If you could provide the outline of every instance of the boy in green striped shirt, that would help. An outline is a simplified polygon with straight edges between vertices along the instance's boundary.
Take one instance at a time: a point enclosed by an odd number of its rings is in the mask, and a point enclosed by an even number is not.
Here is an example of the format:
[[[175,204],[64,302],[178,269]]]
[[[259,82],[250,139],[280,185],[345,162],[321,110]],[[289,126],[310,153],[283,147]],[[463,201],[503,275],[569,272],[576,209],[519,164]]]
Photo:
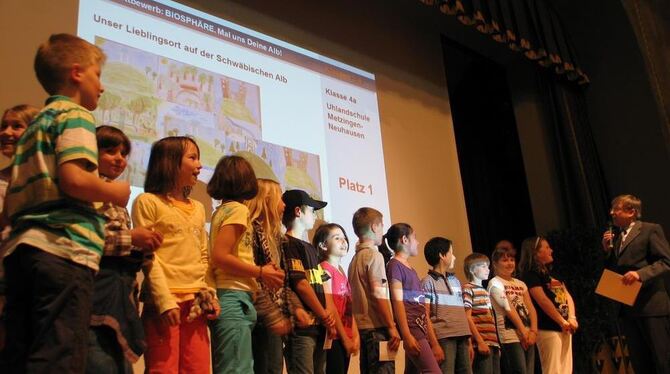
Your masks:
[[[4,212],[11,222],[12,231],[5,245],[5,259],[7,298],[5,317],[7,329],[6,346],[0,361],[0,372],[66,372],[83,373],[85,366],[88,328],[94,275],[98,268],[104,242],[104,218],[96,212],[94,202],[109,202],[122,206],[126,206],[130,193],[129,184],[125,182],[105,182],[97,176],[98,155],[93,113],[103,89],[99,76],[106,56],[99,48],[73,35],[55,33],[38,49],[34,65],[38,80],[51,96],[17,145]]]

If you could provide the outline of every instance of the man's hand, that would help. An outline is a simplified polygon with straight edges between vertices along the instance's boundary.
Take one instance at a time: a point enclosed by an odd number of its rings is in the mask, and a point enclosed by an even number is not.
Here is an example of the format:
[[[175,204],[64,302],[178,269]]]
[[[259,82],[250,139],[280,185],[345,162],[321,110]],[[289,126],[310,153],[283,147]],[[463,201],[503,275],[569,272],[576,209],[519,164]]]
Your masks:
[[[640,281],[640,274],[635,271],[630,271],[623,275],[622,280],[623,284],[625,285],[629,285],[637,281]]]
[[[611,230],[607,230],[603,235],[602,241],[601,241],[603,249],[607,252],[608,252],[612,249],[611,246],[613,246],[614,235],[612,231]]]

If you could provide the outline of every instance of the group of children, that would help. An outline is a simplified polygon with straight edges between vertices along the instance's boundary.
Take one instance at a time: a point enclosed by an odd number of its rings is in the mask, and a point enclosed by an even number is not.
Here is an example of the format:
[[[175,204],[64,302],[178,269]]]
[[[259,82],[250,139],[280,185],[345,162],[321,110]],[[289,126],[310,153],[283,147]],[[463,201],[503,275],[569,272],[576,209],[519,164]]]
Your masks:
[[[55,34],[39,47],[35,60],[37,78],[50,96],[42,110],[21,105],[4,112],[0,132],[1,151],[14,162],[0,173],[2,210],[4,274],[1,278],[0,369],[1,373],[48,372],[131,373],[133,364],[143,354],[147,373],[281,373],[284,360],[289,373],[347,373],[350,356],[359,352],[361,373],[395,373],[394,361],[379,358],[405,344],[407,372],[436,373],[499,372],[500,352],[506,372],[533,373],[534,343],[539,344],[542,363],[566,352],[564,336],[546,335],[547,347],[562,344],[558,353],[544,355],[541,329],[569,333],[577,328],[572,301],[563,285],[548,274],[547,242],[539,237],[522,257],[531,290],[513,276],[516,268],[514,249],[497,248],[492,257],[496,277],[483,286],[489,275],[487,257],[473,253],[464,262],[469,282],[462,286],[453,273],[455,258],[450,240],[439,237],[427,241],[423,254],[433,270],[421,281],[407,259],[418,254],[418,242],[412,226],[398,222],[384,234],[382,213],[372,208],[359,208],[351,222],[358,241],[347,273],[340,264],[349,251],[349,238],[340,224],[328,223],[317,228],[311,243],[304,240],[316,222],[316,211],[327,205],[298,189],[282,192],[277,176],[242,154],[221,157],[207,186],[208,195],[221,202],[212,215],[209,236],[203,204],[189,197],[202,167],[197,143],[187,136],[165,137],[152,145],[143,192],[133,201],[131,216],[125,208],[130,196],[129,183],[116,180],[125,170],[132,143],[122,131],[112,126],[96,127],[92,113],[103,90],[100,77],[105,56],[99,48],[73,35]],[[145,275],[140,294],[143,305],[140,317],[136,278],[141,269]]]

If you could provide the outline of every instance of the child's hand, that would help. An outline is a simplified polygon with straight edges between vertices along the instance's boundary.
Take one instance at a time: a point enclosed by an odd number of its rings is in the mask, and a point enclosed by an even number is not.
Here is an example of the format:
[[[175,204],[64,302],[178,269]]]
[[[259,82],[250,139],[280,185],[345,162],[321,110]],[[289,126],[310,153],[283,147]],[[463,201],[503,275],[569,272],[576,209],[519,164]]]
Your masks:
[[[312,323],[312,317],[302,308],[296,308],[294,314],[295,312],[296,324],[301,328],[305,328],[311,325]]]
[[[433,347],[431,347],[433,354],[438,364],[444,361],[445,359],[445,354],[443,350],[439,344],[437,344]]]
[[[421,348],[419,344],[415,338],[411,335],[410,335],[405,339],[404,340],[404,348],[407,353],[413,356],[419,356],[421,352]]]
[[[399,347],[401,339],[399,334],[395,326],[388,327],[388,331],[390,339],[389,338],[388,348],[392,351],[397,351]]]
[[[574,334],[578,328],[578,323],[576,319],[577,318],[570,318],[568,321],[568,322],[570,325],[570,329],[572,334]]]
[[[261,279],[266,286],[273,289],[279,288],[283,285],[284,281],[285,274],[283,270],[276,268],[274,264],[263,265],[261,272]]]
[[[161,314],[161,320],[165,325],[172,326],[176,326],[180,324],[180,312],[179,308],[176,308],[168,310]]]
[[[485,343],[483,344],[477,344],[477,350],[478,354],[485,356],[491,355],[490,354],[491,352],[489,347],[487,343],[486,345]]]
[[[335,325],[335,318],[331,310],[325,310],[326,314],[324,314],[326,315],[321,317],[322,323],[325,327],[329,328],[333,328]]]
[[[342,338],[342,343],[344,347],[344,348],[348,355],[354,355],[357,353],[357,349],[355,347],[353,340],[352,340],[348,338]]]
[[[533,346],[535,344],[537,336],[537,332],[532,330],[529,330],[528,337],[526,344],[526,349]]]
[[[148,229],[144,227],[137,227],[131,230],[132,244],[137,247],[141,248],[146,253],[155,251],[162,244],[163,238],[162,234]]]
[[[353,333],[355,334],[352,340],[354,352],[353,355],[357,355],[359,353],[360,349],[360,336],[355,332]]]

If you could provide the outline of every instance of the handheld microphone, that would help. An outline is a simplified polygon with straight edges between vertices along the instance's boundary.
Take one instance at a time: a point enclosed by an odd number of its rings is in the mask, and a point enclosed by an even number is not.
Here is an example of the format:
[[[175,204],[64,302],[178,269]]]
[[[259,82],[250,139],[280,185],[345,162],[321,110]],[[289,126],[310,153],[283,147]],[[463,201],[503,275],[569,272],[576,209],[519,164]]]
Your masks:
[[[612,250],[613,248],[614,250],[614,234],[613,225],[611,221],[609,221],[608,224],[608,232],[611,234],[608,246],[608,249]]]

